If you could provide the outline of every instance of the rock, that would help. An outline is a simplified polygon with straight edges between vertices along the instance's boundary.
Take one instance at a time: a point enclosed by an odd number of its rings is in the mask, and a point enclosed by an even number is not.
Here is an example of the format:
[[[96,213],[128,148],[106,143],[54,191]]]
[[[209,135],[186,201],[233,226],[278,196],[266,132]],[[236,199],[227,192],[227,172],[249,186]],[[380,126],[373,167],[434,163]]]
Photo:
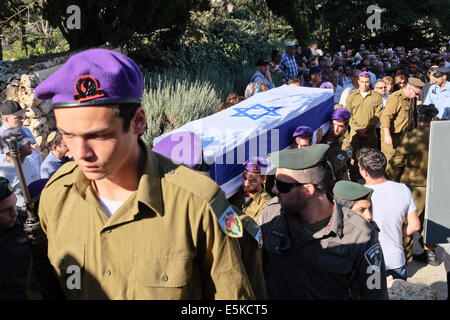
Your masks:
[[[34,74],[37,78],[38,83],[42,82],[44,80],[49,76],[52,74],[62,66],[62,64],[58,65],[57,65],[48,69],[41,70],[37,71],[34,72]]]
[[[389,297],[390,300],[437,300],[438,296],[437,291],[426,285],[412,283],[399,279],[394,280],[391,276],[387,278],[387,282]]]
[[[44,132],[46,136],[49,132],[49,128],[48,124],[45,123],[45,125],[44,123],[41,129],[42,134],[44,135]]]
[[[6,86],[6,88],[2,93],[0,99],[2,101],[9,100],[13,100],[18,101],[19,99],[19,88],[10,84]]]
[[[26,113],[27,117],[34,118],[40,118],[41,116],[41,112],[39,108],[35,107],[30,107],[32,108],[28,108]]]
[[[30,126],[32,129],[36,129],[40,127],[41,124],[40,119],[32,119],[31,122]]]
[[[36,107],[40,105],[41,101],[35,97],[33,92],[29,92],[25,93],[24,92],[20,92],[19,95],[20,100],[19,101],[23,108],[27,109],[32,107]]]
[[[20,85],[20,80],[15,78],[14,79],[10,81],[10,84],[14,86],[19,87]]]
[[[44,125],[47,121],[48,120],[44,117],[43,117],[39,119],[40,125]]]
[[[20,81],[20,86],[28,89],[35,88],[38,84],[38,78],[33,74],[22,74]]]
[[[46,115],[50,113],[53,109],[52,103],[51,100],[44,100],[39,106],[39,107],[42,112],[42,114]]]

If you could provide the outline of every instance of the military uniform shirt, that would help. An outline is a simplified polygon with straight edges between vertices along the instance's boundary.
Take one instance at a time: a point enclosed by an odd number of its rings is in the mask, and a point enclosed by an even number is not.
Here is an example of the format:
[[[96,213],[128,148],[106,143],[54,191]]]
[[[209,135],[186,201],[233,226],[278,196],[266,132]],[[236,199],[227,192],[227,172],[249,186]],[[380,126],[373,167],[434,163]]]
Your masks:
[[[138,188],[112,216],[108,219],[99,202],[91,181],[86,178],[80,168],[73,162],[64,164],[51,178],[42,192],[39,208],[42,227],[48,238],[48,256],[58,275],[63,289],[68,299],[244,299],[255,298],[241,259],[238,240],[228,236],[219,225],[217,215],[228,212],[231,208],[223,192],[211,179],[182,165],[176,167],[171,160],[147,150],[145,170],[139,181]],[[81,289],[67,288],[74,267],[81,269]],[[239,233],[243,225],[227,219],[229,231]]]
[[[402,133],[413,129],[414,125],[414,108],[412,100],[408,99],[405,95],[402,88],[389,96],[386,102],[386,106],[381,116],[381,128],[389,128],[391,133]]]
[[[345,108],[351,112],[351,117],[349,121],[351,129],[351,137],[355,134],[355,129],[360,128],[366,128],[375,132],[375,128],[379,122],[379,118],[383,109],[382,106],[382,99],[381,95],[377,92],[370,90],[364,98],[360,93],[360,89],[356,89],[350,93],[346,100],[346,104]]]
[[[424,126],[422,127],[418,127],[412,131],[405,134],[402,139],[401,143],[395,152],[388,165],[386,172],[389,179],[403,183],[411,187],[426,187],[427,181],[428,158],[428,154],[430,134],[430,126]]]
[[[267,205],[271,198],[271,196],[261,188],[258,192],[254,194],[254,196],[245,201],[245,197],[243,189],[241,187],[238,192],[229,199],[230,203],[237,207],[256,221],[258,220],[260,215],[262,211]]]
[[[262,225],[264,242],[263,263],[265,270],[268,299],[339,299],[343,300],[352,299],[387,299],[387,290],[385,268],[381,247],[378,240],[377,231],[363,218],[356,213],[334,202],[334,211],[327,226],[310,236],[305,232],[299,217],[283,212],[268,223]]]

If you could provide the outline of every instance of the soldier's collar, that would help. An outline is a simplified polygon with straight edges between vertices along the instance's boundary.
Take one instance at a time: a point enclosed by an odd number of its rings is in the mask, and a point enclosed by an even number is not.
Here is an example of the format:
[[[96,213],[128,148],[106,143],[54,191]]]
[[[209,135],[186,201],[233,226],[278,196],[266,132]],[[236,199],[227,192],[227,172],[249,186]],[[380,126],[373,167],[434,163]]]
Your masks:
[[[141,139],[138,139],[139,147],[142,148],[145,153],[145,165],[144,172],[139,181],[136,197],[137,202],[141,202],[161,216],[163,213],[161,186],[161,182],[160,170],[157,158],[149,149]],[[86,190],[91,184],[93,182],[86,177],[81,169],[74,171],[73,182],[74,185],[84,198],[86,195]],[[94,191],[94,186],[91,187]]]
[[[139,140],[139,145],[144,149],[146,153],[145,166],[144,172],[139,181],[137,192],[137,201],[142,203],[149,207],[158,214],[161,215],[163,214],[162,196],[161,187],[161,179],[159,163],[155,154],[151,152],[149,148],[145,145],[143,141]]]
[[[329,222],[327,226],[321,230],[315,233],[313,236],[316,239],[320,239],[324,237],[333,233],[341,238],[343,237],[343,216],[342,207],[334,200],[333,199],[334,205],[334,209]]]

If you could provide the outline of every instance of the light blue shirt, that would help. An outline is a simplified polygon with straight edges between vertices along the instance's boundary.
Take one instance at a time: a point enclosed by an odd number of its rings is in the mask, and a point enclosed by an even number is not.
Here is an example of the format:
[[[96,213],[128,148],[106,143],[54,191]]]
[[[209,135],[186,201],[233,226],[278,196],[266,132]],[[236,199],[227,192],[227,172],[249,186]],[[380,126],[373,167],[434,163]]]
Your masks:
[[[261,82],[267,85],[268,89],[270,89],[274,88],[274,84],[270,82],[269,81],[266,76],[262,74],[258,69],[253,76],[250,82]]]
[[[442,89],[436,84],[434,84],[430,87],[427,95],[425,99],[424,104],[428,105],[429,104],[434,104],[436,108],[437,108],[439,112],[438,117],[443,119],[445,109],[450,107],[450,82],[446,81],[446,86]]]
[[[26,134],[28,136],[31,138],[31,142],[34,143],[36,142],[36,140],[30,129],[27,127],[23,126],[22,128],[23,130]],[[5,125],[4,123],[0,128],[0,133],[1,133],[7,129],[8,129]]]
[[[52,152],[49,152],[49,153],[43,162],[41,166],[40,173],[41,179],[47,179],[51,177],[66,161],[61,160],[54,156]]]

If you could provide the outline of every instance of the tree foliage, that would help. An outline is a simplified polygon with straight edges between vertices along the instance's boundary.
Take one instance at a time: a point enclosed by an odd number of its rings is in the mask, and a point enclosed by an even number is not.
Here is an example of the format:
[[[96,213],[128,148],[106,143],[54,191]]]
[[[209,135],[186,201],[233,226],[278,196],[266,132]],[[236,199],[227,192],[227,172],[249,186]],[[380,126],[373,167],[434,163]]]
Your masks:
[[[159,29],[166,29],[166,38],[174,38],[183,32],[189,17],[189,11],[194,7],[194,0],[134,0],[130,1],[124,0],[45,0],[44,7],[44,18],[50,21],[52,25],[59,28],[69,43],[71,49],[75,49],[100,45],[109,42],[113,45],[122,45],[126,43],[136,34],[147,34]],[[72,5],[77,5],[81,10],[81,29],[68,29],[67,20],[71,15],[67,13],[67,8]]]
[[[450,32],[450,10],[446,9],[450,6],[450,0],[379,0],[375,2],[371,0],[339,0],[335,1],[323,0],[267,0],[269,7],[277,14],[284,17],[293,27],[296,32],[297,41],[302,44],[309,43],[312,39],[311,37],[319,38],[321,21],[323,15],[324,39],[321,46],[333,51],[337,49],[339,44],[345,44],[356,47],[362,42],[369,44],[376,44],[381,42],[389,46],[403,45],[437,50],[448,41]],[[380,29],[375,29],[374,33],[366,26],[366,22],[370,15],[366,11],[369,6],[375,4],[382,8]]]

